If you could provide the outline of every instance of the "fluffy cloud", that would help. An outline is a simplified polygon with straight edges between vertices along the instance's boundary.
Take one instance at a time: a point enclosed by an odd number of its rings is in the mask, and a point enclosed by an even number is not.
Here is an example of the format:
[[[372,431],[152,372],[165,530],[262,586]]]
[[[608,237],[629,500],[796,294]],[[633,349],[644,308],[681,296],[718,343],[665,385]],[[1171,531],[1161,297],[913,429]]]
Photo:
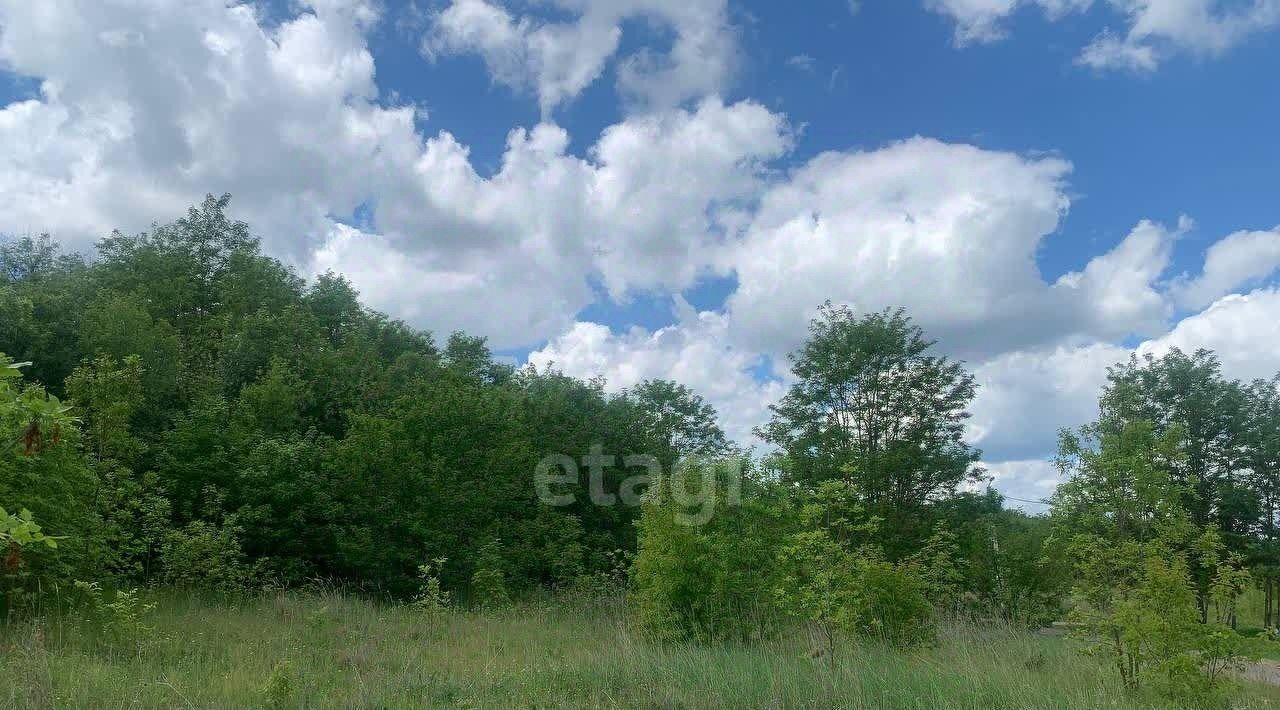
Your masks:
[[[454,0],[431,18],[431,27],[420,45],[424,54],[432,59],[447,54],[474,52],[483,58],[495,81],[511,87],[536,93],[544,115],[565,101],[571,100],[601,76],[608,61],[618,52],[625,20],[647,19],[671,30],[675,36],[669,53],[660,54],[646,48],[618,60],[617,85],[625,99],[647,106],[670,107],[687,99],[719,92],[732,75],[736,53],[736,35],[728,20],[725,0],[555,0],[554,5],[575,18],[569,21],[545,21],[528,15],[517,17],[499,4],[483,0]]]
[[[377,17],[366,3],[316,2],[305,12],[268,33],[251,7],[210,0],[189,3],[53,2],[40,4],[0,1],[0,63],[18,73],[42,79],[39,97],[0,109],[0,143],[16,148],[0,153],[0,223],[50,231],[77,248],[115,228],[138,230],[157,217],[177,214],[206,193],[235,189],[238,209],[264,231],[284,237],[274,245],[280,253],[295,255],[305,251],[304,229],[323,224],[325,213],[347,213],[367,197],[365,187],[376,174],[382,145],[414,145],[412,109],[379,107],[371,59],[362,34]]]
[[[979,390],[972,407],[966,438],[983,449],[986,457],[992,460],[1016,459],[1047,454],[1051,449],[1059,429],[1079,426],[1097,419],[1097,401],[1106,380],[1106,367],[1129,358],[1130,349],[1104,343],[1076,346],[1060,346],[1045,350],[1004,353],[973,368]]]
[[[1182,320],[1168,333],[1156,339],[1142,343],[1136,350],[1140,354],[1148,353],[1159,356],[1174,346],[1188,353],[1200,348],[1213,349],[1221,360],[1224,376],[1237,379],[1269,378],[1280,372],[1280,289],[1273,287],[1255,290],[1247,294],[1234,294],[1223,297],[1205,310]]]
[[[1041,346],[1072,337],[1117,338],[1162,330],[1167,305],[1151,285],[1166,266],[1174,232],[1144,221],[1113,250],[1094,259],[1082,272],[1067,274],[1054,283],[1043,281],[1034,258],[1039,241],[1055,231],[1069,203],[1064,184],[1071,165],[1054,157],[1035,158],[918,138],[869,152],[821,154],[766,193],[744,236],[727,250],[724,262],[737,273],[739,287],[729,300],[735,336],[745,346],[777,353],[797,346],[816,305],[828,298],[864,311],[902,305],[951,352],[970,359],[983,359],[1008,350]]]
[[[412,323],[429,325],[436,332],[447,333],[459,330],[487,335],[494,346],[503,347],[540,341],[549,333],[559,333],[572,323],[572,315],[593,299],[590,289],[583,277],[565,277],[563,263],[540,257],[535,246],[516,244],[506,253],[492,254],[478,253],[443,264],[437,253],[405,253],[383,236],[336,223],[306,268],[312,274],[331,270],[342,273],[360,288],[362,299],[371,306]]]
[[[51,232],[72,248],[83,248],[115,227],[131,232],[180,213],[208,192],[233,192],[233,211],[263,235],[266,249],[304,268],[345,271],[377,305],[433,330],[460,326],[462,296],[486,305],[469,327],[503,347],[533,344],[559,331],[593,296],[586,283],[597,278],[619,299],[632,289],[682,289],[706,266],[741,204],[757,195],[766,164],[789,149],[790,131],[784,118],[748,101],[730,105],[709,98],[692,107],[637,115],[606,129],[583,158],[568,153],[568,133],[550,122],[511,131],[498,173],[483,178],[471,163],[468,148],[446,131],[422,136],[413,106],[386,104],[376,85],[366,34],[379,19],[370,4],[353,0],[314,2],[271,29],[253,7],[210,0],[192,3],[52,2],[39,6],[0,0],[0,64],[43,81],[39,97],[0,108],[0,142],[14,148],[0,154],[0,230]],[[370,207],[377,234],[354,233],[333,220]]]
[[[777,380],[760,381],[752,374],[763,362],[760,356],[734,348],[728,344],[727,332],[728,324],[724,315],[711,312],[696,312],[681,299],[677,298],[677,323],[651,332],[639,327],[618,333],[598,323],[580,322],[529,357],[529,362],[539,367],[551,365],[565,373],[582,377],[604,376],[610,388],[616,391],[633,386],[647,379],[672,379],[695,390],[717,409],[722,426],[733,440],[749,445],[756,443],[750,429],[768,419],[768,406],[782,396],[785,387]]]
[[[1224,376],[1237,379],[1269,378],[1280,372],[1280,290],[1269,288],[1222,298],[1207,309],[1180,321],[1168,332],[1130,349],[1106,343],[1059,347],[1048,350],[1004,353],[974,369],[980,388],[972,408],[968,439],[983,448],[987,459],[1004,463],[988,464],[996,476],[995,486],[1014,496],[1036,499],[1052,491],[1057,476],[1045,461],[1032,458],[1052,453],[1055,433],[1061,428],[1078,426],[1097,419],[1097,399],[1106,383],[1106,367],[1129,359],[1131,354],[1161,356],[1175,346],[1188,353],[1204,347],[1215,351],[1222,363]]]
[[[740,204],[758,193],[767,161],[782,154],[791,142],[786,120],[755,103],[743,102],[729,106],[710,98],[691,111],[679,109],[633,117],[605,129],[585,159],[567,154],[569,134],[552,123],[511,131],[500,171],[484,179],[472,167],[466,149],[445,132],[427,141],[410,174],[384,192],[400,199],[380,199],[377,213],[379,230],[398,237],[392,244],[405,253],[432,252],[448,268],[483,267],[475,258],[498,261],[498,272],[528,265],[547,279],[580,282],[596,275],[617,299],[634,290],[683,289],[709,264]],[[442,237],[454,245],[445,259]],[[423,234],[443,235],[429,242],[415,237]],[[578,301],[570,315],[587,303]]]
[[[1201,55],[1219,55],[1254,35],[1280,26],[1280,0],[1251,0],[1246,3],[1230,3],[1219,0],[1107,0],[1103,3],[1092,0],[924,0],[928,9],[951,18],[956,24],[955,42],[960,46],[999,40],[1007,36],[1003,24],[1022,7],[1037,6],[1053,21],[1069,13],[1086,11],[1095,5],[1105,5],[1125,18],[1126,30],[1121,34],[1105,29],[1080,53],[1077,63],[1098,69],[1117,69],[1146,72],[1155,70],[1163,59],[1176,52],[1188,52]]]
[[[1247,3],[1231,4],[1217,0],[1109,0],[1111,5],[1126,16],[1129,28],[1122,37],[1106,31],[1083,50],[1078,60],[1082,64],[1096,68],[1151,71],[1172,52],[1181,51],[1204,55],[1220,54],[1239,44],[1251,35],[1280,26],[1280,0],[1252,0]]]
[[[1233,233],[1211,245],[1205,254],[1202,274],[1193,279],[1184,278],[1175,288],[1181,306],[1196,309],[1202,308],[1239,287],[1269,276],[1280,268],[1280,225],[1269,231],[1241,231]]]

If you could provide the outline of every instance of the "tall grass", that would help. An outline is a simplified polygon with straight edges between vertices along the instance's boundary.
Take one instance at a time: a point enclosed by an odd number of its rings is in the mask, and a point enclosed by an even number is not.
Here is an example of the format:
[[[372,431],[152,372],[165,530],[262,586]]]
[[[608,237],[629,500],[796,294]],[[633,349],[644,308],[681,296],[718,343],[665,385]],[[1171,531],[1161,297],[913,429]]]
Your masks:
[[[373,603],[336,592],[275,594],[228,602],[175,593],[163,594],[149,624],[155,628],[134,644],[112,643],[73,616],[58,614],[4,626],[0,644],[0,707],[184,708],[267,707],[417,708],[422,707],[618,707],[657,708],[757,707],[928,708],[1129,708],[1166,706],[1156,699],[1127,695],[1098,662],[1081,656],[1067,640],[1010,628],[977,626],[960,622],[945,624],[935,646],[905,653],[875,646],[846,645],[831,656],[813,654],[814,644],[805,632],[748,645],[653,644],[631,631],[620,606],[566,597],[537,600],[509,609],[485,613],[451,612],[435,616],[404,607]],[[1271,707],[1280,697],[1274,690],[1250,685],[1238,707]]]

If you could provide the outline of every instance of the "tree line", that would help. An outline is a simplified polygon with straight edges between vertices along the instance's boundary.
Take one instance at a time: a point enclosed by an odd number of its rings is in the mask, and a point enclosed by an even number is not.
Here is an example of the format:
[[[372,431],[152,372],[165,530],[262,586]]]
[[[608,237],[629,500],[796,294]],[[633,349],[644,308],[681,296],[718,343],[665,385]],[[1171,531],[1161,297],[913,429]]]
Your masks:
[[[39,429],[48,450],[14,449],[0,459],[0,500],[10,511],[29,510],[41,526],[66,538],[58,550],[27,549],[6,578],[6,606],[25,593],[77,577],[232,589],[260,579],[287,586],[323,578],[398,597],[412,592],[423,559],[448,557],[440,573],[450,587],[465,591],[484,549],[514,589],[557,584],[609,566],[613,551],[634,549],[633,508],[590,506],[584,480],[578,505],[554,509],[538,504],[531,480],[537,463],[546,453],[585,452],[595,443],[616,454],[646,453],[669,463],[687,453],[717,454],[732,451],[709,406],[691,390],[672,382],[648,381],[620,394],[552,370],[517,369],[493,359],[483,339],[456,332],[444,341],[363,307],[349,282],[327,273],[309,283],[263,253],[246,225],[226,218],[227,198],[210,198],[183,218],[138,235],[113,234],[100,242],[92,259],[63,254],[47,236],[0,244],[0,351],[22,366],[23,385],[8,385],[24,402],[67,402],[37,416],[25,409],[13,419]],[[604,485],[613,485],[628,472],[611,466]]]

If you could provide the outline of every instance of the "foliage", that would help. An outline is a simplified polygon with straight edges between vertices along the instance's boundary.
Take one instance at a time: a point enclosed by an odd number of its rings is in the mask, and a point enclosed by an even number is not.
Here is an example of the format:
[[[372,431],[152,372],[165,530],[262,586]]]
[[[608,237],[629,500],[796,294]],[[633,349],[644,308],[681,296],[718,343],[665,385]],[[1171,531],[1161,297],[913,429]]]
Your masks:
[[[274,666],[262,690],[264,707],[273,709],[290,707],[295,688],[295,684],[293,679],[294,673],[292,665],[285,661],[279,661]]]
[[[629,600],[639,626],[657,638],[718,640],[759,638],[772,632],[776,614],[773,598],[777,569],[766,561],[775,559],[790,524],[791,512],[779,486],[741,476],[741,460],[698,461],[680,468],[646,492],[639,524],[639,544],[632,572],[632,593]],[[735,481],[742,486],[739,502],[734,502]]]
[[[86,620],[100,629],[114,647],[131,646],[140,650],[155,640],[155,628],[147,623],[147,619],[156,609],[156,603],[144,601],[138,589],[117,589],[109,596],[98,582],[88,582],[76,580],[74,587],[79,596],[79,608]]]
[[[439,575],[441,569],[447,560],[443,558],[437,558],[433,560],[428,560],[419,566],[420,587],[412,602],[413,606],[429,614],[437,614],[452,606],[452,595],[443,589]]]
[[[74,572],[93,569],[96,555],[91,543],[96,521],[87,498],[93,487],[91,472],[75,448],[77,440],[76,421],[70,417],[68,407],[36,385],[20,385],[21,370],[27,363],[15,364],[0,353],[0,447],[0,502],[17,509],[17,513],[0,512],[0,545],[4,558],[0,580],[0,611],[6,611],[25,595],[65,579]]]
[[[41,527],[34,519],[33,512],[24,508],[13,515],[0,506],[0,553],[5,554],[0,564],[0,591],[4,591],[7,597],[10,588],[16,586],[17,579],[22,573],[21,567],[23,562],[22,553],[27,546],[41,544],[52,550],[56,550],[58,538],[46,535]]]
[[[7,548],[11,546],[22,547],[31,544],[40,543],[51,549],[57,549],[57,537],[52,537],[44,534],[40,525],[35,522],[33,513],[25,508],[12,515],[0,507],[0,546]]]
[[[233,517],[219,526],[204,520],[195,520],[182,528],[169,531],[162,544],[159,556],[163,582],[174,586],[198,589],[208,589],[224,592],[243,591],[254,578],[244,560],[238,537],[240,530]]]
[[[491,609],[500,608],[510,603],[510,598],[503,558],[500,551],[501,545],[500,541],[495,537],[478,550],[470,582],[471,601],[482,609]]]
[[[568,584],[581,576],[610,572],[614,551],[635,552],[635,506],[594,506],[586,476],[568,484],[575,501],[561,509],[542,506],[528,482],[538,460],[549,454],[587,455],[595,445],[620,459],[603,467],[603,492],[613,495],[632,473],[620,457],[644,453],[669,465],[689,455],[728,451],[711,406],[681,384],[654,380],[617,394],[551,370],[518,372],[494,359],[483,339],[454,332],[440,348],[431,335],[367,309],[349,282],[330,272],[308,282],[262,252],[249,227],[228,217],[229,197],[209,197],[181,218],[139,234],[114,233],[100,242],[92,260],[60,256],[55,242],[45,237],[0,243],[0,348],[35,363],[23,369],[34,383],[21,385],[19,372],[5,364],[1,423],[21,445],[0,455],[0,502],[11,508],[28,508],[42,525],[70,541],[57,555],[31,552],[24,569],[29,587],[94,577],[122,584],[174,582],[236,588],[248,569],[292,586],[319,577],[408,599],[417,591],[416,569],[424,553],[455,561],[437,572],[444,592],[467,594],[480,546],[500,531],[505,541],[487,570],[501,570],[509,594]]]
[[[965,409],[975,394],[974,378],[959,364],[928,353],[933,345],[903,311],[886,311],[857,317],[848,307],[826,303],[811,322],[809,341],[791,356],[793,373],[798,380],[779,403],[771,406],[772,420],[756,432],[766,441],[780,447],[785,456],[782,475],[807,486],[834,479],[855,482],[869,514],[881,518],[894,535],[881,540],[891,557],[899,560],[928,535],[926,508],[930,502],[951,495],[959,484],[981,476],[974,466],[980,455],[963,441]]]
[[[957,609],[964,580],[964,576],[959,566],[960,559],[958,537],[955,532],[939,526],[919,550],[908,558],[907,563],[915,570],[929,600],[938,609]]]
[[[1073,614],[1093,653],[1108,657],[1126,687],[1136,688],[1149,682],[1173,699],[1210,703],[1231,689],[1227,671],[1240,669],[1244,661],[1245,639],[1233,630],[1236,601],[1248,584],[1248,574],[1239,568],[1239,558],[1229,553],[1219,529],[1194,523],[1195,510],[1183,506],[1194,494],[1195,480],[1186,481],[1182,472],[1187,458],[1187,437],[1181,426],[1170,426],[1162,432],[1146,420],[1133,420],[1104,407],[1101,421],[1082,430],[1083,437],[1064,431],[1059,462],[1075,475],[1060,487],[1054,501],[1055,524],[1077,571]],[[1103,397],[1119,398],[1114,391]]]
[[[1121,551],[1111,552],[1102,546],[1086,546],[1079,551],[1081,564],[1087,567],[1081,592],[1087,603],[1078,607],[1073,616],[1092,645],[1089,651],[1109,658],[1127,687],[1136,688],[1149,680],[1169,697],[1208,702],[1232,686],[1227,671],[1243,668],[1246,640],[1220,620],[1202,624],[1186,556],[1157,542],[1145,545],[1128,542]],[[1215,594],[1226,608],[1232,606],[1245,581],[1226,564],[1219,571],[1220,584],[1215,585]]]
[[[828,655],[834,654],[839,632],[855,634],[896,645],[909,646],[926,640],[932,636],[932,610],[927,595],[930,586],[914,562],[897,565],[884,560],[875,540],[877,521],[853,523],[863,517],[855,487],[846,482],[830,481],[822,483],[801,509],[801,530],[792,534],[779,551],[778,566],[784,572],[773,592],[781,610],[815,625],[823,637]]]

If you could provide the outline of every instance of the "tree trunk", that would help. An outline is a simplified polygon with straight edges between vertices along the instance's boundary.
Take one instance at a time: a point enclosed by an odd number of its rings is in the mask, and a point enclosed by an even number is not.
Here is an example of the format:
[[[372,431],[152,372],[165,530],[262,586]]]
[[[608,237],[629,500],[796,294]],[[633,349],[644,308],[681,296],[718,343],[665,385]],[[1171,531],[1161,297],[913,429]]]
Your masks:
[[[1264,578],[1264,595],[1265,599],[1264,606],[1264,628],[1270,629],[1272,625],[1273,595],[1273,578],[1269,575]]]

